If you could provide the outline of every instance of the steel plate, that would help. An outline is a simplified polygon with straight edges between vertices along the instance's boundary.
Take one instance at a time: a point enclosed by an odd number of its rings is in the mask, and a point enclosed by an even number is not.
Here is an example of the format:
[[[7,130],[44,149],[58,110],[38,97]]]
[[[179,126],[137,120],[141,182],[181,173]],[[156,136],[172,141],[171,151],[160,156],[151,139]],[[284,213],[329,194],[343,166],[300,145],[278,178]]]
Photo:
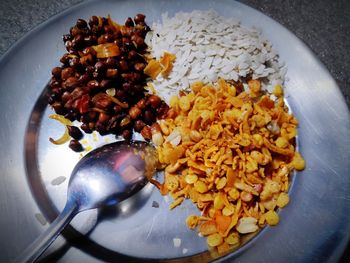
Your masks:
[[[242,4],[227,0],[216,2],[207,0],[195,1],[155,1],[89,1],[71,8],[47,21],[25,36],[5,54],[0,62],[0,93],[1,120],[0,140],[4,150],[1,160],[2,175],[0,179],[1,237],[0,242],[1,262],[12,261],[31,241],[47,228],[48,224],[42,225],[36,217],[40,212],[50,221],[54,219],[58,211],[63,208],[69,174],[79,157],[65,146],[55,146],[48,143],[48,137],[56,137],[62,132],[60,126],[46,117],[52,112],[44,103],[46,84],[50,77],[50,69],[57,65],[64,48],[61,37],[78,18],[88,19],[92,15],[111,16],[120,22],[139,12],[146,14],[148,23],[160,19],[160,14],[167,11],[171,15],[179,11],[214,8],[223,16],[238,18],[246,26],[255,26],[269,39],[288,67],[286,90],[288,103],[299,120],[299,145],[308,167],[295,176],[291,193],[291,203],[280,212],[281,222],[277,227],[267,227],[240,249],[218,260],[230,262],[235,259],[241,262],[316,262],[323,261],[336,262],[344,250],[350,235],[350,135],[350,113],[338,88],[328,72],[304,44],[291,33],[276,22],[259,12]],[[131,261],[139,260],[174,261],[208,261],[210,257],[206,250],[206,241],[184,225],[185,217],[197,210],[188,202],[170,213],[167,207],[169,202],[150,185],[130,200],[107,210],[85,212],[78,216],[64,234],[68,241],[60,237],[46,254],[46,259],[68,262]],[[89,137],[89,143],[96,146],[112,139]],[[56,185],[52,181],[61,176],[68,177],[63,183]],[[174,247],[173,238],[181,239],[181,247]],[[152,208],[153,201],[159,202],[160,208]]]

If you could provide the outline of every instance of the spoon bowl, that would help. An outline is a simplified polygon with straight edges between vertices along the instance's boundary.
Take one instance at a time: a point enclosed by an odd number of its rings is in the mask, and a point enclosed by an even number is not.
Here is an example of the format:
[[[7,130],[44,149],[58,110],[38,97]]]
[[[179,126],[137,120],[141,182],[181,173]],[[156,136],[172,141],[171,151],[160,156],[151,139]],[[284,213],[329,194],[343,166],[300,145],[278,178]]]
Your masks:
[[[89,153],[78,162],[73,171],[69,182],[68,191],[68,199],[77,203],[80,211],[100,207],[104,205],[114,205],[124,200],[141,189],[148,181],[145,171],[146,163],[142,154],[147,149],[153,149],[146,142],[134,142],[131,144],[124,142],[117,142],[115,143],[106,145],[95,150]]]
[[[146,142],[136,141],[130,143],[123,141],[105,145],[90,152],[83,157],[76,165],[71,174],[70,180],[68,185],[67,200],[65,207],[58,217],[53,221],[49,228],[30,245],[16,262],[35,262],[57,237],[68,223],[73,219],[76,214],[82,211],[106,206],[115,205],[133,195],[145,186],[153,175],[156,169],[157,159],[155,149]]]

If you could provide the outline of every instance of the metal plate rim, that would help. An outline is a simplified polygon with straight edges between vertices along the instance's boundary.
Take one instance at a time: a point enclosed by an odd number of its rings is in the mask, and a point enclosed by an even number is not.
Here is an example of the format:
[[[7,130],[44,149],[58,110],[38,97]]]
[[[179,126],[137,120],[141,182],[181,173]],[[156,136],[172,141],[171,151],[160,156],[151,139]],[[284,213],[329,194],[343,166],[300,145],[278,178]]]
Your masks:
[[[0,66],[5,66],[8,61],[13,53],[23,45],[26,40],[31,38],[32,35],[44,28],[51,23],[53,23],[57,19],[72,12],[77,9],[81,6],[84,6],[96,2],[94,1],[87,1],[89,2],[84,2],[67,9],[60,13],[54,16],[36,27],[31,31],[26,34],[14,45],[1,57],[0,62]],[[344,104],[345,108],[345,116],[350,117],[349,109],[345,105],[345,101],[336,83],[333,79],[328,71],[325,67],[313,53],[308,46],[299,39],[290,31],[270,18],[270,19],[284,30],[287,30],[289,34],[291,34],[300,45],[302,45],[305,50],[310,54],[320,67],[320,69],[325,76],[331,81],[333,86],[335,86],[332,91],[336,93],[335,96],[340,100],[340,104]],[[349,230],[343,240],[349,241],[350,235]],[[345,126],[350,127],[349,120],[345,124]],[[260,11],[255,10],[253,11],[258,12],[265,16]],[[247,7],[240,3],[235,3],[241,5]]]

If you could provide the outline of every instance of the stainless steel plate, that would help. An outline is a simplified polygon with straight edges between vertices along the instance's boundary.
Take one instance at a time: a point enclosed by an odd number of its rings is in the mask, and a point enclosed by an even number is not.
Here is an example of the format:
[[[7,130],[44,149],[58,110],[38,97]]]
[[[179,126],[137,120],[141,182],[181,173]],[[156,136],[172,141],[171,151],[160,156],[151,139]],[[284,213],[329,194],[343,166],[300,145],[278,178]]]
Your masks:
[[[35,214],[42,213],[51,221],[63,206],[68,179],[61,184],[55,186],[52,181],[59,176],[68,176],[79,155],[72,152],[65,146],[54,146],[48,143],[48,137],[60,135],[60,126],[46,117],[51,112],[43,102],[41,94],[50,76],[49,70],[56,65],[64,50],[61,37],[78,18],[88,18],[92,15],[110,16],[121,22],[139,12],[146,14],[148,23],[160,19],[160,14],[167,11],[171,15],[179,11],[213,8],[223,15],[236,17],[246,26],[254,26],[262,30],[263,35],[269,39],[288,66],[287,100],[300,122],[299,135],[300,150],[308,163],[306,170],[296,175],[291,193],[291,203],[280,213],[281,221],[278,226],[265,228],[259,235],[239,250],[222,259],[226,261],[238,260],[242,262],[299,262],[338,261],[350,236],[350,168],[350,114],[337,86],[327,71],[300,40],[273,20],[246,6],[229,0],[217,2],[207,0],[195,1],[175,1],[95,1],[85,2],[54,17],[29,33],[6,53],[0,62],[1,122],[0,138],[4,153],[1,159],[2,175],[0,179],[1,236],[0,243],[0,256],[3,262],[10,261],[46,228],[36,219]],[[187,215],[197,210],[188,202],[170,213],[167,208],[168,201],[149,185],[131,200],[116,208],[97,212],[93,211],[82,214],[72,223],[72,227],[64,235],[71,241],[58,240],[48,254],[51,259],[58,259],[62,262],[90,262],[144,259],[153,260],[169,259],[202,261],[208,259],[205,240],[186,228],[184,223]],[[89,138],[90,144],[105,143],[105,139]],[[181,239],[181,247],[174,247],[173,238]],[[152,208],[153,201],[159,202],[160,208]]]

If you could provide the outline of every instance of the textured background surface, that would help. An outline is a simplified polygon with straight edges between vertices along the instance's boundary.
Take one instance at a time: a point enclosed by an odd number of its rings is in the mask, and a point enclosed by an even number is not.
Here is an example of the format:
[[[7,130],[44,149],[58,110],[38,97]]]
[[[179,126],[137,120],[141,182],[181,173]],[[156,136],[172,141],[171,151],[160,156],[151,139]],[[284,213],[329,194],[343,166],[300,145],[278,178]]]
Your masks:
[[[260,11],[274,19],[283,25],[305,42],[325,65],[337,82],[341,90],[344,95],[348,106],[350,107],[350,53],[348,49],[350,46],[350,0],[311,0],[307,1],[297,0],[286,0],[282,1],[274,0],[242,0],[240,1]],[[13,44],[27,32],[53,15],[77,3],[81,2],[81,0],[62,0],[58,1],[52,0],[0,0],[0,55],[4,54]],[[349,258],[349,248],[343,260],[345,263]]]

